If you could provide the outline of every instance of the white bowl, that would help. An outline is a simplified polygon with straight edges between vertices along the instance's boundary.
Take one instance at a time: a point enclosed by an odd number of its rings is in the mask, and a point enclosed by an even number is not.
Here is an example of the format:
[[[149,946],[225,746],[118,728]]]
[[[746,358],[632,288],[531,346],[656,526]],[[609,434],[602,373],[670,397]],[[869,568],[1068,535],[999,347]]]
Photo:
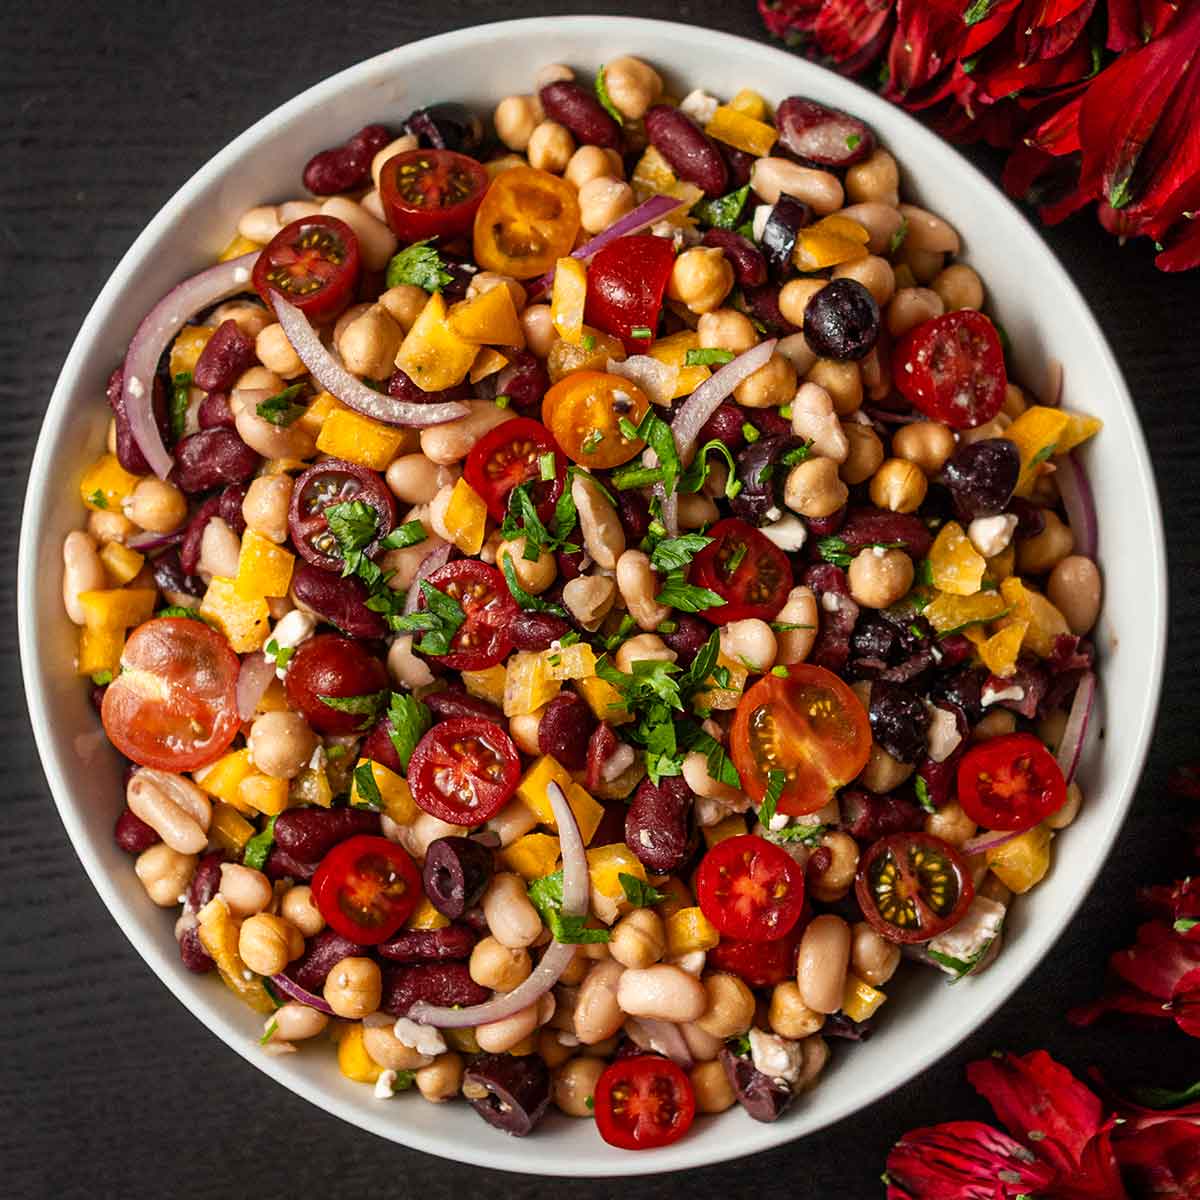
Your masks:
[[[1025,219],[978,173],[938,137],[871,93],[786,52],[704,29],[637,19],[580,17],[514,21],[451,33],[384,53],[319,84],[260,121],[204,166],[161,210],[121,261],[81,327],[51,399],[34,459],[21,534],[19,570],[20,647],[31,720],[53,798],[80,859],[123,931],[160,979],[222,1040],[280,1083],[348,1122],[419,1150],[492,1168],[564,1176],[628,1175],[694,1167],[759,1151],[811,1132],[878,1099],[915,1076],[986,1020],[1041,960],[1082,902],[1120,828],[1148,747],[1163,669],[1166,625],[1165,559],[1159,507],[1143,437],[1126,386],[1096,323],[1073,284]],[[111,832],[121,802],[120,769],[72,666],[77,640],[60,601],[62,540],[82,519],[75,480],[103,446],[107,417],[103,386],[141,317],[172,285],[214,260],[246,207],[298,195],[300,170],[310,155],[372,120],[395,123],[418,104],[457,98],[486,113],[505,95],[530,91],[538,67],[563,60],[588,75],[621,52],[652,61],[678,94],[698,85],[724,97],[750,85],[774,101],[801,92],[866,119],[900,161],[909,193],[951,221],[962,234],[966,258],[982,275],[993,311],[1010,335],[1021,380],[1040,381],[1052,356],[1064,364],[1066,404],[1100,415],[1107,426],[1085,453],[1097,495],[1107,593],[1099,635],[1108,737],[1091,740],[1080,779],[1087,800],[1077,822],[1055,841],[1055,867],[1045,882],[1015,905],[1003,951],[989,972],[949,989],[938,975],[912,967],[894,987],[873,1041],[839,1046],[823,1079],[777,1124],[756,1124],[740,1108],[706,1120],[674,1147],[634,1154],[607,1147],[590,1123],[550,1115],[531,1140],[514,1140],[486,1126],[466,1104],[433,1106],[411,1096],[384,1103],[339,1074],[328,1044],[288,1057],[267,1057],[256,1046],[262,1023],[213,978],[191,975],[180,965],[170,915],[150,905]]]

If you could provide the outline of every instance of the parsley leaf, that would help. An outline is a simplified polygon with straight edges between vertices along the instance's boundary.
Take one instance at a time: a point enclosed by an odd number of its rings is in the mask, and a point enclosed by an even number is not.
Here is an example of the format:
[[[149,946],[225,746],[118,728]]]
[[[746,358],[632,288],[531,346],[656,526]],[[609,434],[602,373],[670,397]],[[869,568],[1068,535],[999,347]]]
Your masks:
[[[353,775],[355,790],[361,802],[356,804],[352,807],[367,809],[374,811],[383,811],[385,807],[383,799],[375,779],[373,769],[369,761],[364,761],[354,768]]]
[[[259,1046],[265,1046],[270,1041],[278,1029],[278,1020],[272,1019],[267,1026],[263,1034],[259,1040]]]
[[[860,135],[856,134],[852,134],[846,137],[845,142],[847,149],[854,151],[861,143],[862,139]]]
[[[109,506],[107,498],[104,492],[98,487],[87,497],[87,501],[99,510],[107,510]]]
[[[256,405],[256,412],[259,417],[276,426],[289,426],[305,413],[306,406],[293,402],[306,387],[302,382],[290,386]]]
[[[659,702],[672,708],[682,710],[683,705],[678,681],[673,678],[681,670],[673,663],[662,660],[640,660],[633,662],[631,674],[625,674],[610,663],[605,655],[596,662],[596,674],[614,686],[621,694],[626,708],[631,712],[644,708],[649,704]]]
[[[402,771],[406,773],[413,750],[424,734],[432,726],[432,713],[428,706],[411,695],[392,692],[387,712],[389,738],[401,763]]]
[[[750,1055],[751,1051],[751,1047],[748,1035],[742,1034],[727,1040],[726,1045],[735,1056],[742,1057],[746,1057]]]
[[[1183,934],[1187,933],[1198,924],[1200,924],[1200,920],[1193,918],[1185,918],[1178,919],[1174,923],[1173,928],[1175,932]]]
[[[389,618],[389,624],[394,632],[420,632],[424,635],[414,648],[425,654],[442,655],[450,653],[451,640],[466,620],[466,614],[453,598],[440,591],[426,580],[420,580],[419,585],[428,607],[404,616]]]
[[[706,767],[711,778],[741,790],[741,778],[722,745],[699,727],[690,722],[684,722],[681,731],[681,735],[685,749],[702,753],[706,756]]]
[[[626,418],[620,418],[619,427],[623,435],[630,440],[642,439],[656,455],[663,485],[668,494],[674,491],[682,468],[673,434],[670,425],[650,409],[636,427]]]
[[[695,554],[711,543],[711,538],[698,534],[691,533],[659,542],[655,547],[651,555],[651,565],[657,571],[667,572],[682,568],[690,563]]]
[[[419,287],[428,292],[438,292],[453,281],[453,275],[446,270],[438,252],[431,244],[432,238],[412,244],[392,257],[388,264],[386,272],[386,285],[388,289],[402,285],[411,285]]]
[[[386,703],[389,694],[386,689],[376,692],[344,697],[328,695],[318,695],[318,699],[328,707],[336,711],[352,715],[361,715],[364,719],[358,728],[365,729],[379,717]]]
[[[276,816],[272,815],[263,830],[253,836],[246,842],[243,852],[243,865],[257,870],[261,870],[274,844],[274,831]]]
[[[907,219],[903,219],[901,225],[891,237],[889,243],[889,253],[894,254],[897,252],[905,240],[908,232],[908,224]]]
[[[735,356],[734,352],[726,349],[694,347],[686,351],[684,365],[691,366],[723,365],[733,360]]]
[[[624,118],[613,102],[608,91],[606,81],[606,67],[602,65],[597,74],[594,88],[597,99],[606,112],[614,119],[619,126],[624,126]]]
[[[401,549],[418,544],[428,538],[425,528],[419,520],[414,520],[405,523],[390,532],[380,543],[380,548],[386,550]]]
[[[764,835],[767,839],[778,844],[786,844],[798,841],[807,846],[814,848],[818,846],[821,838],[830,827],[826,825],[798,824],[787,826],[780,830],[765,830]]]
[[[665,899],[666,894],[657,890],[637,877],[624,872],[619,872],[618,879],[626,898],[634,907],[646,907],[651,906]]]
[[[854,557],[845,541],[837,536],[828,536],[819,539],[817,543],[817,551],[825,561],[841,567],[848,567]]]
[[[690,214],[702,224],[712,227],[731,230],[736,227],[749,195],[750,187],[748,183],[741,188],[720,197],[702,201],[693,206]]]
[[[505,551],[501,565],[506,583],[513,598],[524,611],[547,612],[566,619],[566,614],[563,608],[528,592],[519,584],[511,554]]]
[[[686,493],[697,492],[704,486],[711,469],[708,460],[709,453],[715,451],[727,461],[728,473],[725,489],[726,498],[732,499],[738,495],[742,489],[742,483],[737,477],[737,468],[732,453],[724,443],[714,438],[702,446],[689,466],[680,477],[677,491]]]
[[[154,613],[155,618],[188,618],[216,627],[213,621],[193,608],[180,605],[165,606]]]
[[[559,871],[536,880],[528,887],[528,898],[537,910],[554,938],[563,944],[583,944],[608,943],[612,934],[606,929],[590,929],[586,927],[586,916],[564,916],[561,911],[563,899],[563,871]]]
[[[692,613],[714,607],[723,606],[727,601],[710,589],[687,583],[682,570],[676,570],[668,573],[656,598],[657,603]]]
[[[106,669],[101,671],[93,673],[91,677],[93,684],[99,686],[103,686],[111,682],[114,676],[112,670]]]
[[[927,812],[932,813],[936,811],[930,797],[927,783],[925,779],[919,775],[916,775],[914,783],[914,790],[916,798],[922,809]]]
[[[264,653],[272,658],[277,669],[285,669],[289,661],[296,651],[296,647],[280,647],[272,636],[264,646]]]
[[[379,515],[374,507],[359,499],[331,505],[324,510],[329,530],[337,542],[340,555],[344,560],[343,577],[358,576],[369,587],[374,587],[383,581],[383,571],[365,555],[365,550],[374,540],[378,532]]]
[[[508,498],[508,509],[500,529],[501,537],[508,541],[524,537],[523,558],[535,562],[543,550],[553,551],[561,549],[569,553],[579,548],[568,540],[577,523],[577,511],[570,487],[570,472],[562,494],[557,502],[552,520],[553,530],[547,529],[530,494],[531,483],[523,483],[512,489]]]
[[[767,772],[768,784],[760,807],[757,814],[759,822],[764,828],[769,829],[771,820],[775,815],[778,801],[782,794],[787,778],[786,774],[783,770],[772,768]]]
[[[173,375],[169,407],[169,427],[172,440],[178,440],[183,436],[187,414],[190,404],[190,392],[193,381],[192,372],[180,372]]]

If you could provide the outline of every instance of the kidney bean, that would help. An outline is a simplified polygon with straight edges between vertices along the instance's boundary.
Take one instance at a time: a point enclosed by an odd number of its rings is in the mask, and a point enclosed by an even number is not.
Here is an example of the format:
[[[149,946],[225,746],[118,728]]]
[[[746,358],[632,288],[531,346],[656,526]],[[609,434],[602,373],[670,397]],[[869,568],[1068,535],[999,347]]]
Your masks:
[[[424,703],[429,707],[436,721],[447,720],[462,717],[478,717],[506,727],[506,721],[500,708],[485,699],[471,695],[461,688],[451,687],[444,690],[430,693],[423,698]]]
[[[364,584],[357,578],[338,575],[318,568],[307,562],[301,561],[296,563],[291,582],[292,594],[298,605],[310,610],[320,618],[352,637],[363,638],[383,637],[388,630],[383,616],[365,607],[369,594]]]
[[[558,550],[555,555],[560,585],[579,577],[582,573],[583,556],[582,551],[570,552],[570,553]]]
[[[182,931],[178,939],[178,945],[181,959],[186,969],[197,974],[205,974],[214,970],[216,965],[200,942],[198,927],[191,927]]]
[[[697,439],[697,444],[702,446],[711,440],[718,440],[732,451],[737,451],[744,443],[743,425],[748,421],[745,412],[732,401],[723,401],[700,429]]]
[[[850,598],[845,573],[841,568],[823,563],[810,566],[804,573],[801,582],[812,588],[819,600],[824,592],[832,593],[838,597],[837,607],[831,611],[819,603],[819,631],[808,661],[839,673],[844,668],[849,658],[850,642],[859,613],[858,605]]]
[[[720,141],[715,142],[725,162],[728,174],[728,189],[732,191],[739,189],[749,183],[755,156]]]
[[[621,130],[618,124],[591,93],[573,81],[559,80],[542,87],[539,94],[546,116],[567,128],[578,142],[619,150],[621,143]]]
[[[759,286],[767,283],[768,275],[766,260],[759,250],[746,238],[730,230],[711,228],[704,233],[702,245],[720,248],[733,268],[737,285],[742,288]]]
[[[512,355],[509,367],[501,374],[504,380],[502,390],[509,396],[512,407],[522,415],[540,418],[542,400],[550,385],[550,379],[544,363],[528,351],[522,350]]]
[[[540,753],[552,756],[568,770],[577,771],[586,768],[588,742],[597,725],[597,720],[586,702],[573,692],[562,692],[550,701],[542,715],[538,728],[538,742]]]
[[[257,363],[255,340],[242,330],[235,320],[227,319],[218,326],[200,354],[193,370],[193,384],[208,392],[228,392],[236,382],[238,377]]]
[[[586,773],[586,786],[589,791],[594,791],[601,786],[603,779],[602,772],[604,766],[616,750],[618,745],[618,740],[608,723],[602,721],[596,727],[588,741],[586,756],[587,760]]]
[[[643,539],[649,531],[650,517],[648,502],[640,492],[628,490],[613,492],[617,500],[618,514],[628,543],[635,544]]]
[[[956,666],[960,664],[970,657],[974,649],[972,644],[963,634],[950,634],[940,639],[938,646],[942,654],[941,665],[945,668]]]
[[[406,930],[376,947],[382,958],[404,963],[416,963],[467,959],[478,939],[476,932],[465,924],[453,923],[447,927],[431,930]]]
[[[444,962],[384,967],[382,995],[380,1010],[398,1017],[407,1015],[412,1005],[419,1001],[441,1006],[469,1006],[482,1003],[490,997],[491,992],[473,981],[464,962]]]
[[[588,848],[616,844],[623,841],[626,817],[626,806],[623,800],[614,800],[603,803],[604,813],[596,829],[588,843]]]
[[[235,418],[230,406],[228,394],[224,392],[206,393],[198,408],[197,415],[198,424],[201,429],[222,428],[234,430],[236,423]]]
[[[878,543],[898,543],[914,559],[925,558],[932,544],[932,536],[924,521],[912,514],[894,513],[870,507],[856,507],[845,513],[845,519],[838,532],[852,553]]]
[[[909,799],[891,794],[873,794],[860,789],[846,789],[840,793],[841,828],[860,842],[869,843],[894,833],[919,830],[923,825],[923,811]]]
[[[558,640],[570,633],[572,628],[569,622],[551,613],[526,612],[522,611],[509,625],[508,632],[515,648],[520,651],[536,651],[548,649],[554,641]]]
[[[181,593],[195,597],[202,597],[206,591],[205,586],[199,578],[184,571],[178,550],[171,546],[152,561],[152,569],[156,585],[161,591]]]
[[[197,913],[217,895],[221,881],[221,866],[227,859],[224,852],[218,851],[205,855],[200,861],[187,893],[187,906]]]
[[[264,874],[274,882],[287,879],[305,881],[311,879],[315,872],[317,864],[300,864],[276,845],[271,848],[263,868]]]
[[[160,841],[160,835],[126,806],[118,817],[114,827],[114,838],[118,846],[128,854],[137,855]]]
[[[431,904],[444,915],[456,920],[473,909],[485,891],[493,873],[492,852],[481,844],[466,837],[451,836],[437,839],[428,846],[422,871],[423,885]]]
[[[307,808],[288,810],[278,816],[274,828],[276,847],[297,863],[315,867],[335,845],[355,835],[380,835],[381,829],[379,813],[360,809],[342,808],[323,809]]]
[[[342,145],[324,150],[313,156],[306,165],[302,176],[305,187],[315,195],[324,196],[345,192],[355,191],[368,186],[370,182],[370,168],[374,155],[393,139],[386,127],[377,124],[366,126]]]
[[[876,141],[872,130],[861,120],[803,97],[788,97],[777,107],[775,121],[779,136],[779,146],[796,156],[814,164],[827,167],[844,167],[865,159],[875,148]]]
[[[699,187],[709,196],[720,196],[727,190],[728,174],[725,162],[715,143],[682,111],[666,105],[655,105],[646,112],[644,120],[647,135],[651,143],[668,162],[678,177]]]
[[[385,389],[389,396],[406,402],[424,404],[457,401],[470,398],[470,391],[465,382],[439,391],[426,392],[419,388],[403,370],[397,369],[389,378]]]
[[[768,328],[773,335],[785,336],[798,331],[796,327],[785,319],[780,309],[778,299],[780,287],[775,284],[765,284],[764,286],[747,289],[742,292],[745,312]]]
[[[662,635],[664,643],[677,654],[677,665],[685,669],[691,665],[696,655],[708,641],[714,628],[702,618],[688,614],[676,614],[675,618],[677,627],[674,632]]]
[[[793,1094],[786,1084],[780,1084],[756,1068],[750,1058],[736,1055],[726,1046],[720,1050],[719,1059],[732,1089],[739,1102],[752,1118],[763,1123],[771,1123],[778,1119],[792,1102]]]
[[[360,956],[363,947],[331,929],[325,929],[307,940],[304,954],[286,969],[286,974],[307,991],[320,994],[333,967],[344,958]]]
[[[173,481],[186,493],[193,495],[213,490],[224,485],[248,482],[260,463],[260,456],[243,442],[236,432],[222,428],[201,430],[184,438],[175,447],[176,464],[172,474]]]
[[[217,495],[204,500],[190,519],[179,547],[179,560],[184,571],[190,575],[194,575],[198,567],[204,530],[212,519],[217,516],[220,508],[220,499]]]
[[[397,773],[403,774],[404,768],[390,736],[391,725],[386,716],[379,719],[364,738],[359,751],[360,757],[376,762]]]
[[[626,815],[625,843],[645,866],[657,874],[676,870],[685,860],[689,851],[688,815],[694,798],[692,792],[680,776],[664,776],[656,787],[648,778],[640,784]]]
[[[145,457],[133,436],[130,420],[122,394],[123,378],[123,366],[117,366],[110,375],[106,388],[106,397],[115,419],[116,432],[117,458],[124,469],[134,474],[145,475],[151,472]],[[169,422],[167,413],[165,389],[161,378],[156,375],[152,388],[152,410],[164,444],[169,440]]]

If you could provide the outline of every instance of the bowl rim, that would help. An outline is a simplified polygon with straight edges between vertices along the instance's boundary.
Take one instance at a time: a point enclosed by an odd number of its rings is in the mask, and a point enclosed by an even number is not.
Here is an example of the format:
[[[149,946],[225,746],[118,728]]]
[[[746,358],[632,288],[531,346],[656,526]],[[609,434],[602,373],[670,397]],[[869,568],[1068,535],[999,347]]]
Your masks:
[[[61,368],[39,432],[22,510],[17,581],[19,654],[30,720],[47,783],[73,848],[115,923],[145,962],[192,1015],[255,1068],[324,1111],[393,1142],[457,1162],[514,1172],[593,1178],[660,1173],[719,1163],[783,1145],[863,1110],[916,1076],[885,1078],[873,1092],[832,1101],[815,1121],[754,1125],[731,1144],[720,1138],[688,1139],[659,1151],[588,1163],[536,1157],[517,1139],[480,1139],[465,1159],[445,1135],[429,1136],[383,1114],[367,1117],[326,1086],[283,1072],[279,1059],[265,1056],[215,1005],[194,1006],[187,987],[170,971],[159,931],[119,915],[124,901],[93,850],[71,795],[76,787],[56,753],[51,736],[47,688],[40,675],[38,655],[42,616],[38,606],[36,565],[49,493],[39,482],[53,478],[51,454],[64,435],[70,401],[110,310],[149,250],[170,227],[174,213],[219,179],[261,138],[323,100],[333,100],[354,78],[387,67],[399,69],[433,51],[480,51],[497,39],[553,30],[565,38],[597,31],[625,33],[631,45],[652,45],[658,35],[702,37],[709,52],[725,45],[784,60],[799,74],[821,69],[784,49],[743,36],[663,20],[593,14],[499,21],[443,33],[397,46],[353,64],[315,84],[259,118],[195,171],[158,210],[119,260],[84,319]],[[910,152],[953,153],[976,186],[992,193],[1022,222],[1039,247],[1072,309],[1071,322],[1092,336],[1114,395],[1131,416],[1133,440],[1126,450],[1133,477],[1128,482],[1145,493],[1152,516],[1148,622],[1152,629],[1151,690],[1143,702],[1137,731],[1123,730],[1127,782],[1093,854],[1076,874],[1075,890],[1058,923],[1048,932],[1026,928],[1028,965],[986,1002],[977,1004],[970,1021],[937,1044],[920,1069],[926,1071],[980,1027],[1011,997],[1050,951],[1088,895],[1124,824],[1146,759],[1155,724],[1165,666],[1168,590],[1162,511],[1143,430],[1131,396],[1108,341],[1077,286],[1030,220],[975,166],[911,116],[853,80],[833,75],[848,95],[847,105],[870,123],[879,114],[904,126]]]

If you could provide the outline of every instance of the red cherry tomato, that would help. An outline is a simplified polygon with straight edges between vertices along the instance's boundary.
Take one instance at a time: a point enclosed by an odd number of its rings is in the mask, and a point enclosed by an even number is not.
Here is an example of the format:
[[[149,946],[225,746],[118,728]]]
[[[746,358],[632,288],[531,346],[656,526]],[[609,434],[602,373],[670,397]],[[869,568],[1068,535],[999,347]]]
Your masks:
[[[127,757],[142,766],[177,772],[196,770],[214,761],[228,748],[242,724],[237,712],[236,687],[240,663],[224,636],[202,622],[188,618],[160,618],[144,622],[130,634],[121,656],[121,671],[105,691],[100,713],[108,739]]]
[[[703,611],[701,615],[712,623],[721,624],[751,618],[770,621],[782,607],[793,584],[792,568],[786,554],[754,527],[737,518],[728,518],[718,522],[706,532],[713,541],[695,556],[690,571],[690,583],[708,588],[722,597],[727,603]]]
[[[543,521],[548,521],[563,490],[566,464],[563,455],[547,430],[540,422],[529,418],[519,418],[506,422],[487,433],[470,452],[464,465],[464,478],[483,499],[491,515],[502,522],[507,512],[510,492],[517,486],[531,482],[530,495]],[[553,455],[553,477],[543,480],[541,462],[546,454]]]
[[[462,717],[440,722],[422,737],[411,756],[408,778],[414,801],[425,811],[448,823],[471,827],[484,823],[497,813],[514,793],[520,774],[520,759],[515,745],[505,730],[491,721],[476,717]]]
[[[270,309],[272,291],[277,292],[303,312],[312,323],[325,323],[337,317],[354,296],[360,273],[360,259],[357,237],[346,223],[332,216],[314,215],[287,224],[262,250],[253,268],[252,283]]]
[[[415,908],[422,894],[421,874],[404,849],[384,837],[359,835],[337,844],[322,860],[312,879],[312,895],[327,924],[338,933],[359,944],[370,945],[386,941],[404,924]]]
[[[634,235],[618,238],[604,246],[592,259],[587,272],[586,323],[622,339],[627,353],[644,353],[654,341],[665,290],[676,258],[672,240],[651,235]],[[633,330],[649,331],[649,336],[635,337]]]
[[[594,1094],[594,1112],[599,1133],[606,1142],[619,1148],[635,1150],[656,1148],[672,1144],[684,1135],[692,1125],[695,1113],[695,1096],[689,1079],[680,1067],[670,1060],[656,1055],[645,1055],[616,1060],[604,1070],[596,1084]]]
[[[380,198],[390,227],[403,242],[411,242],[435,237],[446,241],[460,236],[472,228],[475,216],[489,183],[487,173],[481,164],[468,156],[448,150],[423,148],[400,153],[387,160],[380,171],[379,186]]]
[[[289,528],[292,540],[302,557],[321,569],[340,572],[345,567],[338,542],[329,527],[326,510],[333,505],[354,501],[366,503],[374,509],[377,517],[377,539],[365,548],[368,554],[372,553],[378,540],[390,532],[396,521],[395,501],[378,473],[351,462],[331,458],[315,464],[298,477],[293,489],[289,513]]]
[[[1031,828],[1061,808],[1066,803],[1066,781],[1055,759],[1039,739],[1027,733],[1013,733],[984,741],[972,747],[960,761],[957,776],[957,800],[969,817],[984,829],[1020,832]]]
[[[933,420],[941,421],[955,429],[973,428],[992,420],[1003,406],[1007,382],[1003,351],[996,328],[988,318],[978,311],[963,309],[925,321],[900,339],[892,354],[892,374],[896,387],[911,404]]]
[[[831,800],[838,789],[855,778],[867,763],[872,741],[868,716],[857,696],[843,680],[823,667],[803,663],[790,665],[787,676],[766,675],[747,690],[738,703],[731,732],[731,754],[745,791],[759,805],[767,793],[771,770],[784,771],[784,782],[776,810],[794,816],[817,811]]]
[[[723,939],[707,953],[706,963],[710,968],[736,974],[752,987],[771,987],[795,976],[797,952],[803,921],[798,921],[789,934],[770,942]]]
[[[957,849],[937,837],[919,831],[894,834],[875,842],[860,860],[855,892],[865,918],[882,937],[897,943],[926,942],[960,921],[975,894],[972,876]]]
[[[322,634],[303,642],[288,662],[284,686],[289,705],[304,716],[315,731],[329,735],[347,735],[363,731],[375,722],[385,704],[390,681],[384,663],[370,653],[361,642],[336,634]]]
[[[696,877],[697,901],[703,913],[722,935],[747,941],[771,941],[785,936],[797,922],[804,907],[804,871],[784,850],[760,837],[748,834],[725,839],[712,847],[701,862]]]
[[[501,571],[478,560],[463,559],[447,564],[428,577],[428,584],[456,600],[467,618],[452,637],[450,654],[429,656],[452,670],[482,670],[501,662],[513,648],[508,629],[520,610],[510,594]],[[423,593],[418,603],[420,611],[428,607]]]

